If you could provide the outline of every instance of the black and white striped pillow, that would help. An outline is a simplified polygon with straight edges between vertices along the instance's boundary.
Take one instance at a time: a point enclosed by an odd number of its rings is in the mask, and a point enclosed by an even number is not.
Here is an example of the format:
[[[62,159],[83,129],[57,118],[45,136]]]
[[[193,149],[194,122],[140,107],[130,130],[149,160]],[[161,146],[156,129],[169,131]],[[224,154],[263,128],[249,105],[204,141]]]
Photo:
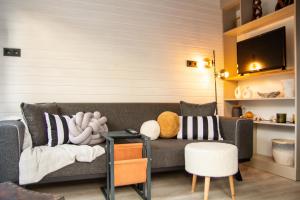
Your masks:
[[[48,146],[52,146],[51,147],[62,144],[65,144],[69,142],[69,131],[68,124],[71,118],[69,116],[65,115],[59,115],[47,113],[44,113],[46,124],[47,127],[46,127],[48,138]]]
[[[180,129],[177,135],[177,139],[199,140],[223,140],[223,139],[220,134],[219,125],[219,117],[217,116],[179,116],[180,120]]]

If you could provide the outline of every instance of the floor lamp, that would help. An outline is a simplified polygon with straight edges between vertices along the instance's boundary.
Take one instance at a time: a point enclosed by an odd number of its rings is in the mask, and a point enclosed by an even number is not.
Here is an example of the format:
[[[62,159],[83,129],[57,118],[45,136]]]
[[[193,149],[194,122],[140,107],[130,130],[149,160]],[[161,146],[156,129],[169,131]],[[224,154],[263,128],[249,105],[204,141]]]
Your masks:
[[[208,58],[204,58],[205,66],[207,68],[213,68],[214,76],[214,83],[215,95],[216,109],[216,113],[218,116],[218,109],[217,102],[218,104],[217,89],[217,78],[224,79],[229,77],[229,72],[228,72],[224,69],[223,69],[218,72],[217,73],[216,64],[215,50],[213,50],[213,55],[212,59]]]

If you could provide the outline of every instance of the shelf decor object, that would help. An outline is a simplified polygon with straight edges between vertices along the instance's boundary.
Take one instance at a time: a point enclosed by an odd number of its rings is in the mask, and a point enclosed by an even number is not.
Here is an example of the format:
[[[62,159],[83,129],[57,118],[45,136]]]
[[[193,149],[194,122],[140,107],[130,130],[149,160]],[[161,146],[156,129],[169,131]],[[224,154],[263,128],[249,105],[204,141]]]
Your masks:
[[[240,105],[236,105],[232,107],[232,117],[241,117],[242,115],[242,107]]]
[[[240,94],[242,94],[241,91],[241,87],[239,86],[237,87],[236,87],[234,91],[235,97],[236,99],[240,99],[242,95]]]
[[[236,13],[236,27],[240,26],[241,24],[241,14],[240,10],[237,10]]]
[[[278,0],[278,1],[275,7],[275,11],[279,10],[289,5],[294,3],[294,0]]]
[[[242,92],[242,96],[244,99],[248,99],[252,98],[252,89],[251,91],[250,87],[247,87],[243,88]]]
[[[294,90],[295,86],[294,79],[288,79],[280,81],[282,82],[282,84],[284,92],[284,96],[288,98],[289,97],[294,97],[295,95],[295,88]]]
[[[260,97],[265,98],[275,98],[280,95],[280,92],[279,91],[275,91],[275,92],[264,93],[258,92],[257,93]]]
[[[243,116],[243,118],[248,119],[253,119],[254,117],[254,113],[250,111],[247,111]]]
[[[253,6],[252,4],[253,10],[253,15],[252,19],[255,20],[261,17],[262,17],[263,13],[261,4],[262,4],[261,0],[253,0]]]
[[[286,123],[287,121],[286,122],[287,114],[285,113],[277,113],[276,116],[276,122],[279,123]]]
[[[294,160],[295,146],[295,142],[294,140],[280,139],[273,139],[272,142],[272,151],[273,157],[276,163],[287,166],[294,166]]]

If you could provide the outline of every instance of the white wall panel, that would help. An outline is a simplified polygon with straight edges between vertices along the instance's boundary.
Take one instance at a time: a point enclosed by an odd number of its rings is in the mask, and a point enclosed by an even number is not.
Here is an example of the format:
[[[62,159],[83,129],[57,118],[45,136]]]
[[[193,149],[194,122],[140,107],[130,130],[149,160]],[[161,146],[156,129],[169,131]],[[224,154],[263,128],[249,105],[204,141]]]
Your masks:
[[[0,0],[0,47],[22,48],[22,57],[0,57],[0,119],[12,115],[19,115],[20,111],[19,106],[21,102],[156,102],[176,102],[183,100],[204,103],[214,100],[212,71],[186,68],[186,59],[200,60],[204,57],[210,56],[214,48],[217,53],[217,63],[219,68],[223,68],[222,23],[219,0],[208,1],[202,0],[98,0],[62,0],[58,1],[46,0]],[[222,82],[219,86],[220,110],[223,110],[222,95]]]

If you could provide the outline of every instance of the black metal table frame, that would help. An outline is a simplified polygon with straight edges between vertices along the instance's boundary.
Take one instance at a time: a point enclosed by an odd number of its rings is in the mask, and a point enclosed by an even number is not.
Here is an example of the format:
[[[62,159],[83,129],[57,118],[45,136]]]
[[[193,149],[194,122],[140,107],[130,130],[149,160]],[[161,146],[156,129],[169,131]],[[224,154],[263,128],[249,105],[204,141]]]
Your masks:
[[[147,200],[151,200],[151,166],[152,158],[151,151],[150,138],[146,136],[140,134],[136,135],[133,135],[126,132],[123,133],[125,134],[118,135],[120,134],[115,134],[109,133],[105,136],[106,140],[106,146],[107,168],[107,182],[106,187],[101,187],[101,189],[107,200],[115,200],[115,194],[114,175],[115,177],[114,170],[114,144],[115,144],[114,140],[117,139],[141,139],[143,143],[143,154],[142,154],[144,158],[147,158],[147,172],[146,182],[144,183],[132,185],[136,192],[140,195],[142,199]]]

